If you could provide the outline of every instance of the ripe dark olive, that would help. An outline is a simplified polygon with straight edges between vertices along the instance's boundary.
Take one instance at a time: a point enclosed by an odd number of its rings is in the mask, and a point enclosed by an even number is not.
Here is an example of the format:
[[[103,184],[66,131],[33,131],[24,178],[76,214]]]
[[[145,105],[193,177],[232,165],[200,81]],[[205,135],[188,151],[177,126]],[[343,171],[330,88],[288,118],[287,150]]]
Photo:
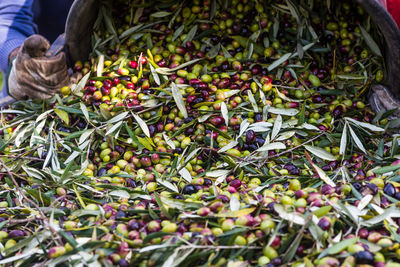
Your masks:
[[[356,263],[359,264],[370,264],[374,262],[374,256],[371,252],[367,251],[359,251],[354,255],[356,260]]]
[[[373,195],[377,194],[378,190],[379,189],[377,185],[372,183],[367,184],[367,187],[371,190],[372,194],[375,194]]]
[[[360,228],[359,235],[360,237],[364,239],[367,239],[369,234],[369,231],[367,229],[363,228],[361,230]]]
[[[223,117],[221,116],[214,116],[216,117],[211,118],[210,122],[215,126],[220,126],[225,123],[225,121]]]
[[[360,191],[362,189],[362,185],[360,183],[356,182],[354,184],[353,182],[353,187],[358,191]]]
[[[130,266],[129,262],[125,259],[122,259],[118,261],[118,266],[121,267],[128,267]]]
[[[261,137],[256,137],[256,141],[258,145],[259,147],[260,145],[260,147],[264,145],[265,141],[265,139]]]
[[[312,98],[313,103],[320,103],[324,100],[323,99],[321,95],[314,95]]]
[[[117,219],[126,218],[127,217],[125,212],[120,210],[121,211],[118,211],[115,217]]]
[[[324,185],[323,187],[322,185],[321,191],[320,189],[321,194],[325,195],[329,195],[335,192],[335,190],[332,186],[328,185]]]
[[[105,168],[101,168],[101,170],[100,168],[97,175],[100,176],[104,176],[106,174],[107,170]]]
[[[256,65],[252,67],[251,70],[251,71],[253,75],[257,75],[261,73],[262,69],[261,65]]]
[[[204,185],[207,186],[211,186],[212,185],[212,181],[210,179],[206,178],[204,180]]]
[[[279,257],[275,257],[277,258],[273,258],[271,262],[274,266],[281,266],[282,264],[282,259]]]
[[[332,116],[336,118],[340,117],[343,113],[343,107],[340,105],[336,107],[332,112]]]
[[[250,130],[246,132],[246,142],[248,143],[252,143],[256,140],[256,136],[254,131],[252,130]]]
[[[24,231],[20,230],[13,230],[9,232],[8,237],[10,238],[21,237],[25,236],[25,235]]]
[[[262,120],[263,119],[263,115],[260,113],[256,113],[254,117],[254,120],[257,122]]]
[[[330,226],[331,228],[331,223],[327,218],[323,217],[323,219],[322,217],[318,223],[318,225],[322,230],[326,231],[329,230]]]
[[[384,193],[391,197],[395,196],[396,192],[396,190],[392,183],[387,183],[384,187],[383,189]]]
[[[215,198],[218,199],[222,200],[224,203],[228,203],[230,201],[228,197],[225,195],[219,195]]]
[[[186,195],[190,195],[198,192],[197,188],[193,185],[191,184],[187,184],[189,185],[186,185],[183,189],[182,193]]]
[[[242,184],[241,180],[239,179],[235,179],[231,181],[230,184],[230,185],[236,189],[238,189]]]
[[[137,186],[136,182],[134,182],[136,181],[130,178],[127,180],[127,185],[130,187],[136,188]]]

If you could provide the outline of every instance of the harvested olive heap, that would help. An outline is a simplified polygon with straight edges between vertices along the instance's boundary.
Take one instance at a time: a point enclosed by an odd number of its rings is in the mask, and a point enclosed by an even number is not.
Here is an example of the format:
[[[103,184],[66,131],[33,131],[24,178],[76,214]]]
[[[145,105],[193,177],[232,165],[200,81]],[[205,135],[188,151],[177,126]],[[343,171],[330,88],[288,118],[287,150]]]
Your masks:
[[[194,0],[185,2],[113,1],[112,6],[102,6],[95,24],[91,61],[75,63],[74,72],[83,76],[79,83],[61,89],[61,94],[42,102],[20,101],[1,111],[0,264],[26,266],[279,266],[283,265],[300,266],[399,266],[400,258],[400,155],[397,131],[400,120],[391,118],[392,111],[375,113],[365,104],[370,85],[383,80],[382,37],[360,7],[341,1],[332,5],[330,1],[207,1]]]

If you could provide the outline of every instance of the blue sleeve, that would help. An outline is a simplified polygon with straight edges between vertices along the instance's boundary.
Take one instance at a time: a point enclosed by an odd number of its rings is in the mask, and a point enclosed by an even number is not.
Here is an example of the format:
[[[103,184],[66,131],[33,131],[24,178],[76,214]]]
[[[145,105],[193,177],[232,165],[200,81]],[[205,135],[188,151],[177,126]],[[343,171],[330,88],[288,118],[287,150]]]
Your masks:
[[[36,26],[33,21],[32,6],[34,0],[0,0],[0,70],[5,74],[8,69],[8,62],[9,54],[16,48],[22,45],[23,41],[28,37],[36,32]]]

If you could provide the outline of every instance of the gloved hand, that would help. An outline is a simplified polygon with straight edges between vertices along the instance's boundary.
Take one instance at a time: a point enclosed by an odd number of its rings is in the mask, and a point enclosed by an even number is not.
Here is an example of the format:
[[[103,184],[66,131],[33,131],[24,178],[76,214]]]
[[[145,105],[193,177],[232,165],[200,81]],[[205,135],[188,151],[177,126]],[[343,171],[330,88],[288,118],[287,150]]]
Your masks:
[[[11,68],[8,79],[8,91],[10,95],[18,100],[27,99],[46,99],[52,96],[61,88],[68,85],[70,81],[68,74],[68,69],[66,63],[66,55],[62,52],[54,56],[46,56],[46,53],[50,46],[49,42],[42,36],[38,35],[32,35],[24,41]]]

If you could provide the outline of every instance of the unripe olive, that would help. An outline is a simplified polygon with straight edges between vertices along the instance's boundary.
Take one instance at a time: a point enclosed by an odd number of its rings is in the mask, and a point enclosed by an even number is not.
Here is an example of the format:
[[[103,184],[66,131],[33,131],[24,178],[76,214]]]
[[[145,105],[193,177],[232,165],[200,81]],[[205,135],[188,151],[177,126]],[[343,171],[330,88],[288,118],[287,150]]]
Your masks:
[[[57,246],[50,248],[48,251],[48,257],[51,258],[56,258],[65,254],[66,250],[65,247],[61,246]]]
[[[263,249],[263,252],[264,256],[268,257],[269,259],[273,259],[277,257],[278,257],[278,255],[277,251],[273,248],[269,246],[265,246]]]

